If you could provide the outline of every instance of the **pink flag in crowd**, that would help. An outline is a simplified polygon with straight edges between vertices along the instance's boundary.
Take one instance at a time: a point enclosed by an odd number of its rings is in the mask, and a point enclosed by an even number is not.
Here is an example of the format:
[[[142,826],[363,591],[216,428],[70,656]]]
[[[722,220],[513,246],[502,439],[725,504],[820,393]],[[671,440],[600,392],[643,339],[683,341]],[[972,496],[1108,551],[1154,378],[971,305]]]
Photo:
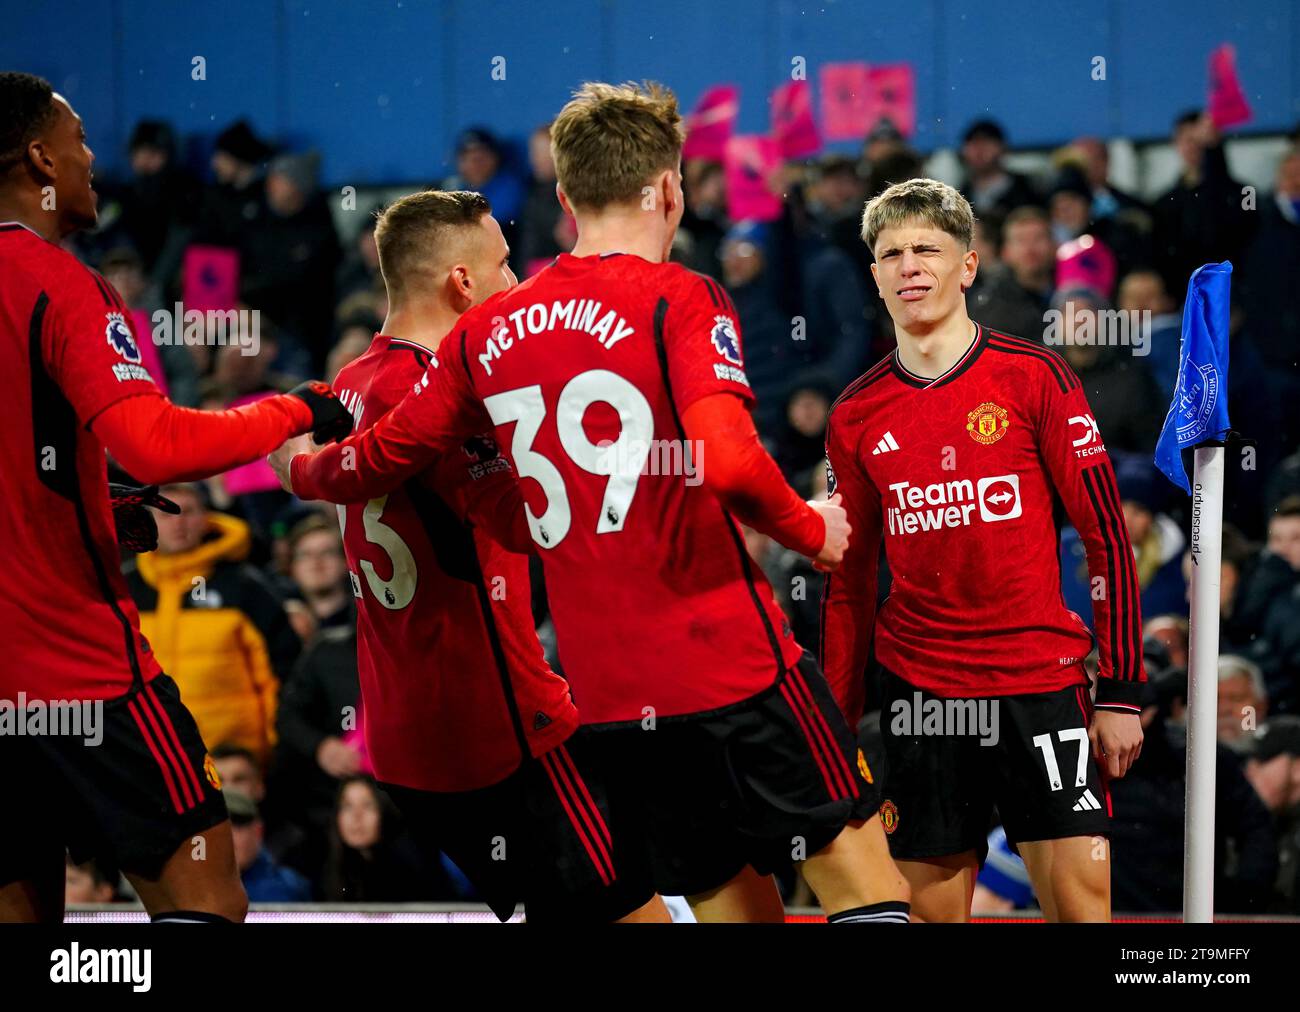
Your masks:
[[[1235,47],[1225,42],[1212,52],[1209,64],[1209,92],[1207,102],[1208,113],[1216,128],[1222,130],[1247,122],[1252,118],[1252,112],[1237,73],[1235,62]]]
[[[783,158],[778,143],[773,137],[758,135],[732,136],[726,147],[724,163],[729,215],[733,221],[753,220],[770,221],[780,217],[782,209],[781,197],[769,189],[768,181],[780,167]]]
[[[694,109],[685,119],[686,137],[682,156],[687,159],[696,158],[719,160],[724,158],[728,140],[732,137],[739,108],[739,89],[732,85],[720,85],[709,89],[701,98]]]
[[[790,159],[807,158],[821,149],[821,139],[813,116],[811,87],[807,81],[791,81],[775,89],[771,96],[771,124],[772,136],[776,139],[783,158]]]
[[[889,120],[905,138],[910,138],[915,131],[916,111],[914,74],[911,64],[897,64],[873,66],[868,71],[866,127],[856,136],[863,136],[884,119]]]
[[[820,80],[822,127],[826,140],[863,139],[870,125],[869,118],[872,108],[872,90],[867,63],[860,61],[844,63],[830,63],[820,66]]]
[[[237,251],[222,247],[199,245],[190,245],[184,255],[182,277],[182,297],[185,308],[205,312],[213,310],[227,310],[236,308],[238,301],[240,265]]]

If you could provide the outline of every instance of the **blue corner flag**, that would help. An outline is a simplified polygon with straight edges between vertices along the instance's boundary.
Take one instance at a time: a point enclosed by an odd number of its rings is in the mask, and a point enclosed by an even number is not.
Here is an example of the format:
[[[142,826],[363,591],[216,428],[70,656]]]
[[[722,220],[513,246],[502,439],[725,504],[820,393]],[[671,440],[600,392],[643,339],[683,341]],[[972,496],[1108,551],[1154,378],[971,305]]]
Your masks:
[[[1206,441],[1223,438],[1230,429],[1227,401],[1231,262],[1206,264],[1194,272],[1189,281],[1183,313],[1177,387],[1155,449],[1155,465],[1173,482],[1190,495],[1191,490],[1180,451]]]

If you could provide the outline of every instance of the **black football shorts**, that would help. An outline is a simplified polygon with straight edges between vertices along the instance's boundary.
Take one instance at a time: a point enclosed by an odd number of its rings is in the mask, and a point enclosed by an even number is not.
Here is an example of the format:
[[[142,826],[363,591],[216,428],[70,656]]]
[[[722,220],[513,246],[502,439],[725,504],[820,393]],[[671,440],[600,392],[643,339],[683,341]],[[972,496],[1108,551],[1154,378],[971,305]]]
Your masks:
[[[775,686],[750,700],[714,713],[662,720],[651,730],[637,725],[591,729],[610,794],[616,836],[640,845],[639,854],[626,860],[629,875],[638,871],[663,895],[703,894],[729,881],[748,864],[764,875],[817,853],[834,840],[851,820],[866,820],[876,813],[880,798],[873,773],[815,661],[807,653]]]
[[[881,725],[885,755],[884,788],[880,814],[894,858],[905,860],[947,856],[975,850],[983,861],[995,807],[1011,843],[1082,836],[1104,836],[1108,834],[1110,800],[1088,739],[1092,707],[1083,684],[1051,692],[956,700],[939,699],[886,670],[884,677]]]
[[[45,733],[0,734],[0,772],[6,817],[0,829],[0,885],[25,879],[61,860],[65,848],[77,864],[95,857],[149,880],[156,880],[168,858],[184,843],[228,818],[218,776],[196,725],[170,676],[160,675],[122,696],[96,704],[74,733],[51,733],[53,723],[47,715]],[[65,732],[72,726],[65,716],[61,726]]]

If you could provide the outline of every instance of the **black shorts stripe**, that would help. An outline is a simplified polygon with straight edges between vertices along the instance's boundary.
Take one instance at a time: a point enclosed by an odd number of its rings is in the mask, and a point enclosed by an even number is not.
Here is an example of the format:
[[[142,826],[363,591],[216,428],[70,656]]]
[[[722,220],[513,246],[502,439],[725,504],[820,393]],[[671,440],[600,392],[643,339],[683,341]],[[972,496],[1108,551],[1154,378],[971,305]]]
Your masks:
[[[616,876],[608,843],[599,836],[589,809],[579,801],[565,771],[552,753],[546,753],[540,758],[580,840],[596,868],[603,882],[607,885],[613,882]]]
[[[826,761],[846,797],[853,797],[857,792],[853,777],[828,725],[823,712],[797,667],[791,669],[786,675],[796,698],[803,704],[811,726],[817,738]]]

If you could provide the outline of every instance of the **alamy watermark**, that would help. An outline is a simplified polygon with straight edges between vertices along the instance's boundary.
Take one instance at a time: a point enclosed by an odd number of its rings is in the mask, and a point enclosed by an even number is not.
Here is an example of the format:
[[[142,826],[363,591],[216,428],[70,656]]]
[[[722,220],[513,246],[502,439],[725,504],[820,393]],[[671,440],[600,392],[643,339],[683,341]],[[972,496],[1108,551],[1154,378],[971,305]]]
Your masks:
[[[999,720],[999,700],[995,698],[927,698],[919,691],[914,691],[911,698],[899,697],[890,703],[890,731],[896,737],[943,736],[978,736],[981,746],[995,746],[1000,739]]]
[[[184,308],[182,302],[176,302],[172,309],[158,309],[151,314],[153,344],[157,346],[238,346],[242,355],[255,356],[260,352],[260,310],[254,309],[201,310]]]
[[[1152,314],[1150,310],[1095,309],[1085,304],[1076,310],[1075,303],[1067,301],[1062,309],[1049,309],[1044,314],[1044,344],[1058,346],[1066,344],[1089,346],[1132,347],[1134,356],[1145,357],[1151,351]]]
[[[103,742],[104,700],[30,700],[26,693],[19,691],[17,701],[0,698],[0,736],[58,736],[83,738],[83,746],[97,746]]]

